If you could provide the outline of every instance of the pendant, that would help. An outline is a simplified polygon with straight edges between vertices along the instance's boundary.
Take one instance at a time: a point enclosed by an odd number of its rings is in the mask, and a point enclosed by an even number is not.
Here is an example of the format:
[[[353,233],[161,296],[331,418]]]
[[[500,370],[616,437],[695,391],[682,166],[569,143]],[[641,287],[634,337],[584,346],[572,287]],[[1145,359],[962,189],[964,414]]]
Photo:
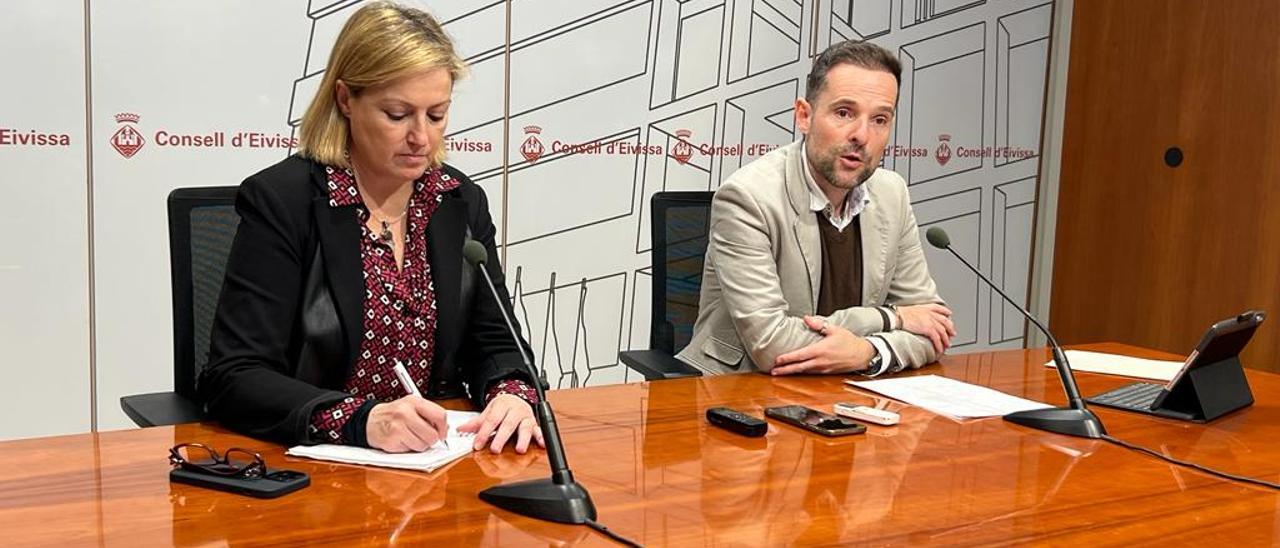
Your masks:
[[[392,233],[387,222],[385,221],[381,221],[381,230],[379,235],[382,240],[389,242],[392,240]]]

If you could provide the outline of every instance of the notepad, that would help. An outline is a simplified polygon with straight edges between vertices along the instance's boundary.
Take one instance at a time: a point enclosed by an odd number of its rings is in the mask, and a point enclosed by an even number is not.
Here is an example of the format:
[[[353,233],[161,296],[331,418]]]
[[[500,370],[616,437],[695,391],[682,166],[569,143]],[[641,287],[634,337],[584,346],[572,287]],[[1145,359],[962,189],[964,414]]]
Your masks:
[[[1183,366],[1183,362],[1145,359],[1128,356],[1077,350],[1066,350],[1065,354],[1072,369],[1078,371],[1143,378],[1167,382],[1172,379]],[[1044,365],[1051,367],[1056,366],[1052,360]]]
[[[306,446],[302,445],[293,447],[285,451],[288,455],[342,463],[416,470],[431,472],[471,453],[474,434],[457,432],[456,428],[480,414],[473,412],[447,411],[448,432],[446,437],[424,452],[396,453],[388,453],[377,449],[340,445],[327,444]]]

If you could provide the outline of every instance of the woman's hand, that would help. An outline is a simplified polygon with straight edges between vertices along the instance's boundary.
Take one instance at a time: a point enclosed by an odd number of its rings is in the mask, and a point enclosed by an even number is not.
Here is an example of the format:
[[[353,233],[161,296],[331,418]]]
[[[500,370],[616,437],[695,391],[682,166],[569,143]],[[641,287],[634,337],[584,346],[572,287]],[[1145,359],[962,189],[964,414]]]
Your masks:
[[[388,403],[377,404],[369,412],[366,425],[366,439],[370,446],[390,453],[417,452],[425,451],[438,441],[446,437],[448,429],[446,411],[437,404],[417,396],[410,395]]]
[[[474,450],[480,450],[487,444],[493,454],[499,453],[515,433],[515,451],[523,455],[527,450],[531,439],[536,440],[539,446],[545,447],[543,436],[530,404],[520,397],[509,394],[500,394],[492,399],[481,414],[457,428],[458,432],[475,432]]]

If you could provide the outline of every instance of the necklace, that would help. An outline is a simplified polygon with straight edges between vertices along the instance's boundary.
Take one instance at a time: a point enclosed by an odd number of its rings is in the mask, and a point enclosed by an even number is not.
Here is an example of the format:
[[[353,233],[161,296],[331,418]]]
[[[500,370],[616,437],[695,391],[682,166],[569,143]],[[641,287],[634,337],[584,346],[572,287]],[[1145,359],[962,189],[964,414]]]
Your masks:
[[[380,229],[377,236],[380,240],[391,242],[393,237],[391,227],[399,224],[406,216],[408,212],[408,205],[407,203],[403,212],[394,218],[388,218],[374,212],[373,208],[369,207],[369,201],[363,187],[359,184],[360,178],[353,162],[351,168],[352,174],[355,179],[357,188],[366,204],[366,208],[380,225]]]
[[[378,236],[380,240],[388,241],[392,241],[393,233],[392,235],[391,226],[397,225],[400,221],[404,219],[408,211],[407,205],[405,211],[395,218],[393,219],[389,219],[383,218],[377,219],[378,215],[374,215],[379,222],[381,228]],[[372,209],[369,213],[373,214]]]

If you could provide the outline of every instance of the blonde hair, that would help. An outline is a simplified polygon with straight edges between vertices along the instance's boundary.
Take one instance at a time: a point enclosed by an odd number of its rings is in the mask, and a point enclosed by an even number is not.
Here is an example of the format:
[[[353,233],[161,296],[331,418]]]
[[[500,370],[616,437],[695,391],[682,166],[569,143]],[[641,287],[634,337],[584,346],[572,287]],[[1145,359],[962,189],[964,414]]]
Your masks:
[[[353,96],[357,96],[366,89],[388,83],[403,76],[439,68],[447,69],[452,80],[456,81],[465,75],[466,68],[440,24],[426,12],[380,0],[359,8],[344,25],[332,49],[323,79],[301,121],[298,153],[324,164],[348,168],[349,122],[339,109],[336,97],[336,85],[339,80],[345,83]],[[437,143],[431,164],[436,167],[443,163],[445,152],[444,143]]]

